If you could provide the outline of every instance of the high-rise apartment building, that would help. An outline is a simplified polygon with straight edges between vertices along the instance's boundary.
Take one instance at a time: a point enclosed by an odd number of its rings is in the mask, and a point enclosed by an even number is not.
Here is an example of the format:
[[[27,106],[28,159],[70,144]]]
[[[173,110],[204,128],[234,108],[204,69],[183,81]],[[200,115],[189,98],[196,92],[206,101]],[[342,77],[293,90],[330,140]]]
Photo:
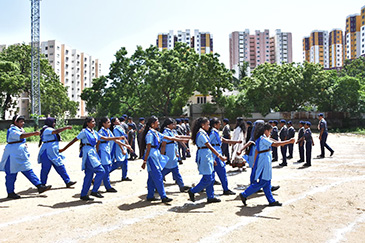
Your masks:
[[[158,36],[156,40],[156,45],[159,49],[160,50],[169,49],[167,50],[173,49],[176,41],[177,41],[177,37],[174,36],[172,30],[170,30],[169,33],[162,33],[158,34]]]
[[[345,53],[344,52],[345,59],[356,59],[359,55],[360,57],[361,47],[360,35],[361,25],[361,15],[357,14],[353,14],[355,15],[349,15],[346,19],[345,40],[346,44],[344,49]]]
[[[324,66],[324,68],[329,68],[329,38],[328,31],[320,31],[316,30],[312,32],[311,33],[309,37],[304,37],[303,40],[303,58],[308,62],[320,64]],[[307,55],[309,49],[309,59]],[[308,44],[308,39],[309,41],[309,47]]]
[[[167,33],[162,33],[158,34],[156,41],[156,45],[160,51],[165,49],[169,50],[174,48],[176,42],[180,42],[185,43],[196,51],[197,53],[202,54],[209,53],[213,53],[213,36],[208,32],[199,32],[199,30],[194,30],[194,34],[192,37],[189,28],[184,32],[179,30],[175,36],[172,30]]]
[[[338,68],[342,67],[343,63],[343,33],[341,29],[333,29],[329,34],[329,68]]]
[[[310,62],[310,38],[308,37],[304,37],[303,40],[303,60],[309,62]]]
[[[60,81],[64,86],[68,88],[68,95],[70,99],[79,103],[76,117],[83,117],[87,115],[85,102],[81,100],[81,94],[84,88],[91,87],[92,85],[92,80],[99,77],[101,70],[101,65],[98,59],[96,59],[85,53],[70,47],[55,40],[50,40],[41,43],[41,53],[45,55],[56,73],[60,77]]]
[[[85,53],[72,48],[55,40],[51,40],[47,41],[41,42],[41,53],[48,59],[49,63],[53,68],[55,72],[59,77],[60,81],[67,88],[68,98],[79,103],[76,117],[83,117],[87,116],[85,102],[81,100],[81,94],[84,88],[92,86],[92,81],[94,78],[98,78],[101,73],[101,65],[98,59],[96,59]],[[18,98],[17,107],[21,115],[29,117],[28,111],[29,99],[28,94],[23,94]],[[6,47],[6,45],[0,45],[0,51]],[[7,118],[11,117],[12,112],[8,112]]]
[[[249,62],[250,64],[250,36],[248,28],[244,31],[238,32],[239,31],[232,32],[229,36],[230,59],[230,69],[235,71],[238,75],[240,66],[242,66],[244,62]]]
[[[239,71],[239,67],[245,62],[248,62],[250,69],[253,69],[259,65],[266,62],[273,63],[292,62],[292,37],[291,33],[282,32],[277,28],[275,36],[271,37],[267,29],[262,32],[256,29],[255,34],[250,35],[248,28],[244,31],[237,31],[233,32],[229,35],[230,61],[230,68],[236,71],[236,75]]]
[[[275,62],[279,64],[284,62],[285,63],[291,63],[292,61],[292,33],[288,32],[283,32],[282,33],[280,29],[277,29],[274,37],[275,39]]]

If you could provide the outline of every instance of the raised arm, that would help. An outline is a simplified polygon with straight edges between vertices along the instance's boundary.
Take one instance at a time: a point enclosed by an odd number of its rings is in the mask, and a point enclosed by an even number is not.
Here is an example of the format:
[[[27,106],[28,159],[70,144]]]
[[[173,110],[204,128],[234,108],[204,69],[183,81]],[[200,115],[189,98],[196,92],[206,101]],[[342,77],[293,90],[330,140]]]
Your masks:
[[[189,138],[182,138],[174,137],[164,136],[165,139],[178,142],[184,142],[182,143],[187,142],[189,141]]]
[[[69,129],[72,129],[72,126],[67,126],[65,127],[64,127],[57,129],[52,132],[52,134],[57,134]]]
[[[242,143],[242,141],[240,140],[235,140],[227,139],[223,137],[222,136],[222,141],[223,143],[232,144]]]
[[[205,142],[205,146],[209,148],[213,153],[214,154],[221,160],[224,161],[228,160],[227,159],[227,158],[218,153],[214,148],[208,141],[206,144]]]
[[[100,138],[106,141],[113,141],[125,139],[122,135],[122,137],[110,137],[100,136]]]
[[[64,148],[59,150],[59,152],[63,152],[67,149],[77,141],[79,140],[76,136],[74,139],[67,144]]]
[[[40,132],[39,131],[35,131],[35,132],[26,133],[22,133],[20,136],[20,139],[27,138],[33,136],[40,135]]]
[[[127,148],[129,151],[133,152],[133,150],[131,146],[122,142],[118,140],[114,141],[116,144],[118,144],[118,146],[122,149],[122,153],[124,151],[123,146]]]
[[[243,151],[244,150],[249,146],[252,144],[256,144],[255,143],[254,141],[248,141],[243,147],[240,151],[237,151],[237,155],[240,155]]]
[[[271,146],[276,147],[287,145],[287,144],[291,144],[295,143],[295,138],[291,138],[290,140],[281,141],[273,142],[271,145]]]

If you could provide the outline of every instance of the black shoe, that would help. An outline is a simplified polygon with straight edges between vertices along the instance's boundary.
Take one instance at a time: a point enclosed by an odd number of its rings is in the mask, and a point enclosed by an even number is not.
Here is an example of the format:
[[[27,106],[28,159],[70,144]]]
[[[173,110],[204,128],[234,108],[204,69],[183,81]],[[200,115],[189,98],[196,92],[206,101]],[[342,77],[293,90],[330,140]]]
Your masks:
[[[192,156],[189,154],[185,156],[188,158],[190,158]]]
[[[271,188],[271,192],[278,190],[280,187],[281,186],[272,186]]]
[[[122,181],[131,181],[133,180],[127,177],[126,178],[122,178]]]
[[[217,181],[214,181],[214,185],[221,185],[221,183]]]
[[[181,166],[182,164],[184,163],[180,160],[178,161]]]
[[[39,194],[40,194],[50,189],[51,189],[52,186],[51,185],[45,186],[47,185],[39,185],[37,186],[38,190]]]
[[[306,163],[301,166],[305,167],[310,167],[312,165],[310,164]]]
[[[270,202],[268,206],[282,206],[282,203],[281,203],[277,201],[271,203]]]
[[[245,206],[247,206],[246,200],[247,202],[247,198],[242,195],[242,193],[238,194],[240,195],[240,198],[242,202],[244,205]]]
[[[76,181],[71,181],[67,183],[66,182],[66,187],[69,188],[73,185],[77,183]]]
[[[231,165],[231,162],[230,161],[226,161],[226,165]]]
[[[330,155],[330,157],[332,157],[334,153],[334,151],[332,151]]]
[[[287,166],[287,163],[280,163],[279,166]]]
[[[112,187],[108,189],[107,188],[106,192],[116,193],[118,191],[114,188]]]
[[[317,159],[321,159],[326,158],[324,156],[320,155],[319,156],[318,154]]]
[[[166,197],[162,199],[162,202],[165,203],[171,202],[173,199]]]
[[[288,156],[287,159],[292,159],[293,157],[292,156]]]
[[[14,193],[9,193],[7,198],[13,199],[17,199],[21,198],[21,196],[13,192]]]
[[[301,163],[305,161],[302,160],[298,160],[297,163]]]
[[[235,195],[236,193],[230,190],[226,190],[228,191],[224,191],[223,194],[224,195]]]
[[[216,203],[221,202],[221,200],[217,198],[208,198],[207,201],[207,203]]]
[[[98,192],[92,192],[89,194],[98,198],[103,198],[105,197]]]
[[[279,160],[277,159],[273,159],[272,162],[277,162]]]
[[[147,201],[158,201],[159,199],[155,197],[151,198],[147,198]]]
[[[192,202],[195,202],[195,197],[193,191],[192,193],[190,188],[188,191],[189,197]]]
[[[84,196],[80,196],[80,199],[84,201],[93,201],[94,199],[89,197],[88,195]]]
[[[184,187],[180,187],[180,192],[185,192],[191,188],[187,186],[182,186]]]

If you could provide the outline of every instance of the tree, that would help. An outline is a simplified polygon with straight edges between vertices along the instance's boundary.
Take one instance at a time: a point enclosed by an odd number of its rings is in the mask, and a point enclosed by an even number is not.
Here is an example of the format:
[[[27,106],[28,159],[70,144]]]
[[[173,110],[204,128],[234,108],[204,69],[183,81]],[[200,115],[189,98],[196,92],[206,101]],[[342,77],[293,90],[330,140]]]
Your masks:
[[[31,82],[30,78],[31,66],[31,49],[29,45],[22,44],[20,45],[13,45],[0,52],[0,62],[2,62],[0,69],[0,76],[1,82],[0,86],[2,91],[0,95],[2,104],[1,117],[5,120],[5,111],[11,108],[11,97],[15,97],[19,96],[24,92],[31,94]],[[40,81],[41,91],[41,97],[42,115],[64,116],[64,112],[69,111],[70,115],[75,116],[77,108],[77,103],[73,101],[70,101],[67,95],[67,90],[60,82],[58,77],[46,59],[42,58],[41,61],[41,77]]]
[[[205,54],[199,55],[191,48],[181,43],[177,43],[174,49],[159,51],[157,47],[151,46],[144,50],[139,46],[135,52],[131,57],[127,57],[127,52],[124,47],[117,51],[115,55],[116,59],[111,65],[109,74],[106,78],[109,82],[95,82],[92,87],[85,89],[81,99],[86,100],[88,107],[92,107],[98,109],[97,114],[106,111],[111,115],[124,112],[134,115],[149,115],[153,114],[166,116],[171,115],[179,115],[194,91],[198,91],[204,95],[210,94],[214,97],[221,97],[223,89],[230,89],[231,85],[232,73],[224,67],[223,63],[219,63],[218,54]],[[96,107],[95,99],[98,95],[100,107]],[[110,103],[117,104],[112,108]],[[114,102],[106,102],[107,99]]]
[[[0,90],[2,91],[0,94],[0,102],[1,106],[0,110],[1,118],[5,120],[5,111],[9,109],[14,105],[12,102],[12,97],[17,95],[21,91],[24,89],[25,84],[25,80],[24,76],[20,75],[20,71],[19,66],[12,62],[6,61],[0,61]]]
[[[334,95],[333,94],[332,110],[340,112],[349,112],[353,114],[357,114],[365,111],[365,100],[363,94],[364,87],[361,86],[359,78],[347,76],[337,78],[335,83],[333,87],[333,91]]]

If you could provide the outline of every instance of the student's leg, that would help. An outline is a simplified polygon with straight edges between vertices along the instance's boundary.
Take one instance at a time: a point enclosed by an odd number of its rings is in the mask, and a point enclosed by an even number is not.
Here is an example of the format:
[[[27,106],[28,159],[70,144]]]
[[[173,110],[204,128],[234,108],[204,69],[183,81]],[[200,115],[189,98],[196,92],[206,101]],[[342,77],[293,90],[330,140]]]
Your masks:
[[[152,159],[149,158],[147,162],[149,163],[151,170],[149,173],[149,175],[151,178],[157,191],[162,199],[166,197],[166,195],[163,183],[163,177],[161,171],[158,169],[157,169],[152,160]]]
[[[69,175],[68,175],[66,170],[65,165],[63,165],[57,166],[53,165],[56,171],[61,177],[65,183],[66,184],[70,182],[71,181]]]
[[[49,159],[47,155],[47,151],[45,150],[43,154],[41,156],[41,173],[40,175],[42,184],[45,185],[47,182],[49,172],[52,166],[52,163]]]
[[[95,173],[94,183],[93,187],[92,192],[98,192],[100,186],[105,174],[105,171],[102,165],[100,165],[94,168],[93,169],[93,173]]]

